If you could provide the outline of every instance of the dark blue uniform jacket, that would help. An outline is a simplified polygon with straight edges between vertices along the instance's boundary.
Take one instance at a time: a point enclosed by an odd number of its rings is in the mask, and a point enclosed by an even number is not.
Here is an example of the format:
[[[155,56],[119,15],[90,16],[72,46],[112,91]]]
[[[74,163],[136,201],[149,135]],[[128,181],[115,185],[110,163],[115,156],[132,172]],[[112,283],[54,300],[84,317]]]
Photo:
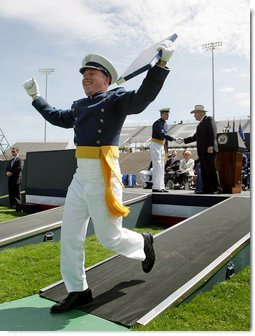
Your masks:
[[[167,122],[161,118],[154,122],[152,129],[152,138],[160,140],[164,140],[173,141],[173,138],[167,134],[168,128]]]
[[[122,87],[115,88],[106,92],[98,93],[93,96],[74,101],[70,109],[66,110],[57,109],[51,106],[41,97],[39,97],[33,101],[33,105],[47,121],[54,125],[66,128],[74,128],[74,142],[76,146],[107,146],[109,145],[118,146],[120,134],[123,124],[127,115],[136,114],[141,113],[158,95],[169,72],[169,69],[160,67],[156,65],[149,70],[139,89],[131,91],[127,91]]]

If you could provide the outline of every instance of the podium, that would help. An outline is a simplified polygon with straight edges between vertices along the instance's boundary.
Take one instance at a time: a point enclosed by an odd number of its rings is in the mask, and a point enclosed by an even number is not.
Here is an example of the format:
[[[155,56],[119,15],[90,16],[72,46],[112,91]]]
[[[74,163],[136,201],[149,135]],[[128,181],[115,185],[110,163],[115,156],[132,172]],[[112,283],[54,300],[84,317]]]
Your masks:
[[[242,174],[241,176],[243,161],[243,151],[247,150],[245,144],[240,136],[239,132],[231,132],[227,133],[217,133],[217,139],[219,150],[216,156],[216,167],[218,171],[221,186],[223,190],[221,191],[224,193],[241,193],[242,187]]]

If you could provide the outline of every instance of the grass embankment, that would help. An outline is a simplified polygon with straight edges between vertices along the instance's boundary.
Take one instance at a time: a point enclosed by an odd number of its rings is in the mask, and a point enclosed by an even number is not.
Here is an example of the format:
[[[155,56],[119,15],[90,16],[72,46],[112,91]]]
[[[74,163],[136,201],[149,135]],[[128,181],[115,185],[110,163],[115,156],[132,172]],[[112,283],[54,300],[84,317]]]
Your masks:
[[[24,216],[25,214],[21,212],[17,212],[15,209],[11,209],[7,207],[0,206],[0,223],[4,221],[5,221],[17,218],[18,217]]]
[[[182,304],[176,308],[168,309],[145,326],[137,328],[138,331],[225,331],[250,331],[250,267],[247,267],[229,280],[223,282],[216,285],[209,291],[199,294],[187,304]]]
[[[246,268],[229,280],[216,285],[209,291],[198,295],[187,304],[183,304],[175,308],[168,309],[153,320],[146,326],[130,329],[136,331],[229,331],[246,331],[250,330],[250,266]],[[47,286],[61,279],[59,268],[59,242],[47,242],[18,248],[12,248],[1,251],[0,256],[0,303],[14,300],[35,294],[37,294],[39,289]],[[113,255],[110,251],[102,247],[95,237],[96,236],[87,237],[86,244],[86,268]],[[148,230],[155,234],[162,230],[156,227],[150,228],[137,229],[140,232]],[[0,218],[2,217],[0,206]]]

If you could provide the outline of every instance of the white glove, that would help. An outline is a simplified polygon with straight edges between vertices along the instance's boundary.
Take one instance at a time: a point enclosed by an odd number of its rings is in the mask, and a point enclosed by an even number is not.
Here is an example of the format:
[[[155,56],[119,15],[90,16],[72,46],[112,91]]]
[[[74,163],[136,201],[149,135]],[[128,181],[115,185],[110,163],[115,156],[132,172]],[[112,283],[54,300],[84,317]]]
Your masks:
[[[25,81],[23,85],[25,89],[26,90],[28,95],[32,97],[33,100],[40,96],[39,92],[39,88],[37,83],[34,77]]]
[[[172,55],[174,51],[174,47],[173,42],[169,40],[166,40],[161,43],[161,44],[157,49],[157,51],[161,51],[162,53],[160,60],[165,61],[163,62],[168,62]]]
[[[176,138],[176,143],[179,144],[183,144],[184,143],[184,139],[180,137]]]

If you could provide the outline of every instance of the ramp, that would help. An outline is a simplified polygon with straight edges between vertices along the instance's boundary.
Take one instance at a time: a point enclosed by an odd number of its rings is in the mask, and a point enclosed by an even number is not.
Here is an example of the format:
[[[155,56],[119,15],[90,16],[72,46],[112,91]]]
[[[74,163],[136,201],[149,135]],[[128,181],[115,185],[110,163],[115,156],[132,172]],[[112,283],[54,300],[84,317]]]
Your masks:
[[[53,230],[55,238],[59,239],[64,206],[60,206],[52,209],[43,211],[0,223],[0,250],[7,247],[16,247],[24,245],[28,243],[37,243],[43,241],[44,233]],[[144,203],[146,206],[148,202],[145,204],[147,198],[151,197],[151,195],[144,193],[141,189],[137,192],[132,192],[132,190],[123,194],[123,200],[124,204],[130,206],[132,209],[132,214],[128,217],[132,219],[134,225],[140,221],[139,217],[141,213],[144,216],[143,221],[148,221],[151,212],[151,208],[141,210]],[[93,225],[90,225],[88,229],[87,235],[90,235],[94,233]]]
[[[145,324],[169,306],[175,305],[187,297],[203,283],[207,281],[220,267],[234,256],[245,246],[249,244],[250,230],[250,198],[234,197],[225,200],[168,229],[155,237],[155,249],[157,258],[153,270],[148,274],[142,273],[141,263],[121,256],[114,257],[87,270],[87,279],[93,293],[94,301],[82,309],[85,313],[90,313],[107,320],[129,327],[137,324]],[[41,290],[41,296],[54,301],[61,301],[67,294],[63,281]]]
[[[21,217],[1,223],[0,224],[1,231],[0,242],[0,247],[25,239],[29,237],[37,235],[40,233],[49,231],[59,227],[61,225],[63,212],[63,206],[25,216]]]

